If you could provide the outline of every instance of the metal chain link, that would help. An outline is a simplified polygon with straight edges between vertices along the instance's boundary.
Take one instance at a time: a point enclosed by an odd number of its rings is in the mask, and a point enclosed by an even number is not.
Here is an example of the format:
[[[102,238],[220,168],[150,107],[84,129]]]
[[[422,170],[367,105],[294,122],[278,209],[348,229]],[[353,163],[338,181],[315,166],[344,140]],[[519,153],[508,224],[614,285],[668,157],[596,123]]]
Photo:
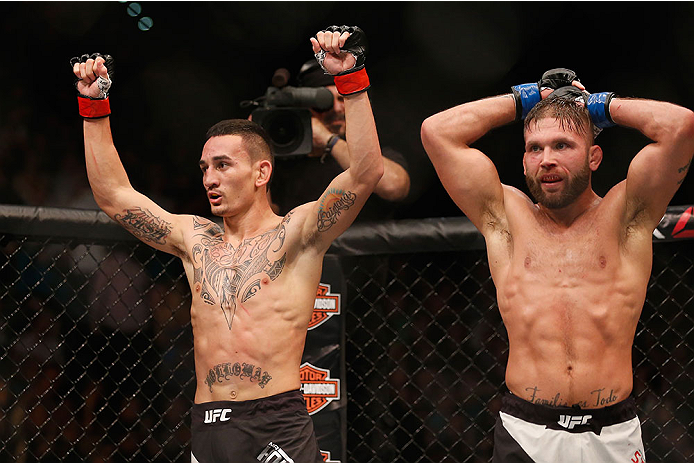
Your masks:
[[[190,411],[195,388],[189,308],[191,295],[179,260],[141,244],[65,241],[0,235],[0,454],[0,461],[131,461],[174,462],[189,459]],[[495,300],[495,290],[483,250],[457,253],[415,254],[342,258],[347,281],[346,321],[347,325],[348,443],[349,462],[487,462],[491,459],[493,426],[503,390],[508,343]],[[634,392],[643,426],[643,437],[649,461],[685,462],[694,459],[694,312],[694,241],[655,244],[653,271],[633,350]]]

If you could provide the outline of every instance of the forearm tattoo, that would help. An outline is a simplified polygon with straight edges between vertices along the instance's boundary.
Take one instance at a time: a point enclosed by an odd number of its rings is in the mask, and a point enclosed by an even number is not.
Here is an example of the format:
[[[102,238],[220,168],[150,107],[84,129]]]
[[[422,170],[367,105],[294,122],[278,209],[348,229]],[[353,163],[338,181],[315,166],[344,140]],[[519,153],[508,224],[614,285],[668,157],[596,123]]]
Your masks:
[[[347,191],[332,189],[325,193],[321,200],[318,213],[317,226],[319,232],[324,232],[331,228],[337,221],[342,211],[346,211],[354,205],[357,197],[354,193]]]
[[[614,394],[614,390],[610,389],[609,393],[606,393],[606,388],[602,388],[591,391],[592,399],[569,403],[559,392],[550,397],[539,394],[541,391],[537,386],[525,388],[529,395],[525,399],[535,404],[556,407],[570,407],[593,408],[606,406],[618,402],[618,396]]]
[[[194,270],[193,283],[205,304],[220,307],[231,330],[237,306],[253,297],[261,288],[262,277],[266,276],[273,281],[281,274],[286,262],[286,252],[276,259],[272,256],[278,256],[283,247],[286,235],[285,225],[290,221],[290,212],[277,227],[260,235],[245,240],[236,248],[223,241],[223,229],[214,223],[206,223],[194,218],[194,229],[201,230],[196,236],[197,242],[192,248],[192,258]]]
[[[155,216],[148,210],[137,207],[137,208],[123,210],[124,214],[115,214],[115,220],[120,223],[123,227],[135,236],[142,240],[162,245],[166,244],[166,237],[170,235],[171,231],[171,224]]]
[[[242,380],[247,377],[250,383],[256,383],[260,388],[264,388],[267,383],[273,378],[267,371],[262,371],[262,369],[252,364],[248,364],[244,362],[237,362],[232,364],[228,363],[219,364],[210,369],[207,376],[204,381],[208,386],[211,393],[212,391],[212,385],[219,384],[236,377]]]

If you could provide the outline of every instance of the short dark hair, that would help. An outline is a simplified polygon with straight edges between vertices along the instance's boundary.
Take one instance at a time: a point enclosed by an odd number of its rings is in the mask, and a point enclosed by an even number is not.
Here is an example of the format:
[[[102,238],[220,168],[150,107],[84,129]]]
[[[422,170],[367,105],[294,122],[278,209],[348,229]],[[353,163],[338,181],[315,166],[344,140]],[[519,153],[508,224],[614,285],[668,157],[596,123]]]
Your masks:
[[[208,129],[206,136],[206,141],[213,137],[231,135],[237,135],[241,137],[246,148],[252,160],[265,159],[271,162],[272,167],[271,178],[268,184],[268,190],[274,173],[274,166],[275,168],[274,155],[271,146],[271,139],[263,127],[256,123],[245,119],[229,119],[220,121]]]
[[[556,98],[546,98],[535,105],[528,114],[524,122],[524,130],[528,130],[532,123],[536,123],[541,119],[550,117],[559,122],[562,129],[576,132],[583,135],[587,136],[591,146],[594,142],[595,138],[595,129],[587,109],[584,105],[577,102],[573,99],[564,97],[558,97]]]

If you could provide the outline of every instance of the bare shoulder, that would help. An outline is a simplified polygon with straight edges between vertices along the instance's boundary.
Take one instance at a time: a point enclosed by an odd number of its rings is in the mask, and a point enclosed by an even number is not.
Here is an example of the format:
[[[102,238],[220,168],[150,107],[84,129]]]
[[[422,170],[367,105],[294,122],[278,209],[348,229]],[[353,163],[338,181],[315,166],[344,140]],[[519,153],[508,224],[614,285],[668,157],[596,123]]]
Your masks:
[[[303,249],[311,248],[319,236],[318,219],[315,215],[315,208],[316,200],[296,207],[289,212],[285,217],[283,221],[287,230],[289,241],[296,246],[296,251],[299,252]],[[306,233],[306,223],[309,222],[315,224],[315,227],[311,227],[311,232]]]
[[[223,235],[223,230],[222,226],[213,221],[209,219],[198,216],[188,216],[190,222],[191,230],[193,235],[197,235],[208,236],[213,237],[219,235]]]
[[[182,215],[180,219],[185,245],[185,254],[181,257],[185,260],[191,260],[192,251],[195,245],[203,245],[209,247],[222,242],[224,231],[222,226],[212,220],[200,216],[190,215]]]
[[[504,196],[505,202],[509,202],[511,206],[523,205],[525,206],[533,204],[531,200],[524,192],[517,188],[509,185],[503,184]]]
[[[503,211],[500,215],[499,224],[501,228],[510,233],[516,223],[530,217],[534,208],[534,204],[528,196],[518,188],[503,184],[504,198],[504,202]]]
[[[611,214],[618,222],[619,227],[626,230],[631,229],[643,229],[649,236],[654,228],[650,222],[648,215],[647,203],[636,198],[630,198],[627,193],[627,182],[624,180],[612,187],[604,197],[602,202],[601,207]]]
[[[624,245],[637,242],[646,244],[649,249],[652,238],[652,234],[655,227],[652,220],[646,203],[634,198],[630,200],[627,194],[627,188],[626,181],[622,181],[614,186],[605,196],[602,201],[600,207],[602,210],[601,216],[604,222],[611,224],[615,233]]]

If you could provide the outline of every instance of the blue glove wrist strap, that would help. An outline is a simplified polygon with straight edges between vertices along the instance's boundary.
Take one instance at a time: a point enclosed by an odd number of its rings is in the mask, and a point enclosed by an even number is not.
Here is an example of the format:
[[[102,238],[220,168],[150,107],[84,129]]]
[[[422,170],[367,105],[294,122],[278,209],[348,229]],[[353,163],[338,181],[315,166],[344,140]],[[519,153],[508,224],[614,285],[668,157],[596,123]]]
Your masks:
[[[612,119],[609,112],[609,105],[615,94],[611,92],[603,92],[589,95],[587,103],[587,107],[592,121],[594,125],[602,129],[615,126],[616,125]]]
[[[524,84],[513,86],[512,89],[516,102],[516,120],[524,120],[530,111],[541,99],[540,89],[537,83],[527,83],[529,84]]]

